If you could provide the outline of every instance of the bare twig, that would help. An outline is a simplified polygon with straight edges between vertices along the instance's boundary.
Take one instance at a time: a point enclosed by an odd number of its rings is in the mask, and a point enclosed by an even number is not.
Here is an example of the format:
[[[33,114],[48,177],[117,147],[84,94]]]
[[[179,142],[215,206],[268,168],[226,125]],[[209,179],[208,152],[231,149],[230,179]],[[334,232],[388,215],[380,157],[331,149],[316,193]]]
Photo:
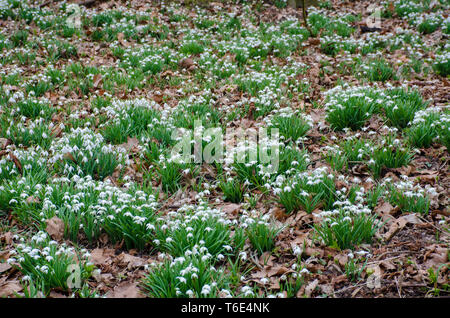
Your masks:
[[[250,256],[251,261],[260,269],[264,269],[264,267],[262,267],[259,263],[258,259],[256,258],[256,254],[251,253]]]
[[[432,223],[427,220],[421,216],[417,214],[418,218],[427,223],[437,230],[441,232],[441,233],[446,235],[449,236],[450,236],[450,234],[437,227]]]
[[[368,283],[364,282],[356,285],[345,287],[339,290],[334,292],[335,294],[337,293],[341,293],[345,291],[353,289],[359,287],[365,286]]]
[[[384,261],[390,260],[397,259],[403,256],[404,255],[400,255],[398,256],[397,256],[381,260],[370,262],[366,264],[369,265],[376,264],[380,263]]]
[[[395,277],[395,282],[397,287],[397,291],[400,299],[401,297],[402,299],[401,288],[402,287],[399,283],[397,277]]]

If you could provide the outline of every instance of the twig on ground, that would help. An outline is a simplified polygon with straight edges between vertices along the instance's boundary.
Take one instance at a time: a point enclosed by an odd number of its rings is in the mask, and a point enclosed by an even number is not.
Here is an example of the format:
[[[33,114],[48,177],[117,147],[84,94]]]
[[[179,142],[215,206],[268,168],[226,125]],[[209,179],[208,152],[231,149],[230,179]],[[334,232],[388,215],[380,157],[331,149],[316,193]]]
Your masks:
[[[400,299],[401,297],[402,299],[401,288],[402,286],[400,285],[398,280],[396,276],[395,278],[395,282],[397,287],[397,291]]]
[[[418,218],[427,223],[437,230],[441,232],[443,234],[444,234],[448,236],[450,236],[450,234],[435,226],[435,225],[424,218],[422,216],[418,215]]]

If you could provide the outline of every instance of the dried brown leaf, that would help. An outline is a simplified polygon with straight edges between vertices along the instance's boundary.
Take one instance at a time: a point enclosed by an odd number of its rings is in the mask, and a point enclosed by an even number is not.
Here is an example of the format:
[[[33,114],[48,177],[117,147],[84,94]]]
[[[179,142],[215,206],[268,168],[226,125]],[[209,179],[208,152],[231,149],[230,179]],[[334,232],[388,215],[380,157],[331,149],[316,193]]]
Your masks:
[[[110,295],[107,295],[111,298],[141,298],[145,297],[140,293],[137,282],[127,282],[125,281],[116,286],[113,291]]]
[[[61,219],[56,216],[55,216],[50,219],[46,219],[46,230],[47,232],[53,239],[58,241],[62,239],[64,235],[64,231],[65,227],[64,223]]]
[[[14,294],[20,292],[23,288],[17,280],[13,281],[9,281],[1,285],[0,286],[0,297],[10,297],[16,295]]]

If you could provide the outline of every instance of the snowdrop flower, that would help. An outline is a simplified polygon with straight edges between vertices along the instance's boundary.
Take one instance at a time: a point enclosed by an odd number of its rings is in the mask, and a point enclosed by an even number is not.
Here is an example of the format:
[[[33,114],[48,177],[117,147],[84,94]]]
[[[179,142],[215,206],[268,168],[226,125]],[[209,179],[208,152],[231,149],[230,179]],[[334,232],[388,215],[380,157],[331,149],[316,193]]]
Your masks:
[[[242,287],[241,291],[243,292],[246,297],[251,296],[255,295],[254,294],[254,293],[251,288],[252,287],[247,286],[243,286],[245,287]]]
[[[293,254],[296,256],[300,256],[302,253],[302,251],[300,247],[296,245],[293,248]]]
[[[308,269],[304,268],[300,271],[300,274],[304,275],[305,274],[309,274],[310,272]]]
[[[239,258],[240,256],[241,260],[245,261],[247,258],[247,253],[243,251],[239,253]]]
[[[190,298],[194,297],[194,292],[191,290],[187,290],[186,293]]]
[[[22,281],[30,281],[31,279],[31,277],[27,275],[25,275],[24,277],[23,275]]]
[[[207,296],[209,293],[210,295],[211,289],[211,287],[210,286],[206,284],[206,285],[203,286],[201,292],[201,294]]]
[[[177,279],[182,283],[186,284],[187,281],[186,278],[178,276]]]

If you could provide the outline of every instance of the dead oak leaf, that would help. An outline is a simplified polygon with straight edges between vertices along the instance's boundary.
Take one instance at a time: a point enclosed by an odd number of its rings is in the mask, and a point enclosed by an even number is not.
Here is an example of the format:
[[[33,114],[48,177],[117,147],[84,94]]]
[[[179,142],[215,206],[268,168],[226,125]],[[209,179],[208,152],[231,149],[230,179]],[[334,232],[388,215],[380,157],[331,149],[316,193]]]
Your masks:
[[[67,298],[67,296],[63,294],[59,293],[55,291],[51,291],[49,295],[49,298]]]
[[[314,290],[315,290],[319,283],[319,281],[320,280],[316,279],[315,280],[308,284],[305,289],[305,294],[308,298],[311,297],[312,294]]]
[[[346,263],[347,265],[348,259],[348,253],[340,253],[336,255],[335,254],[334,261],[335,261],[339,264],[341,268],[345,268]]]
[[[13,267],[9,264],[7,263],[0,263],[0,273],[6,272],[7,271]]]
[[[402,229],[409,223],[410,224],[422,224],[422,223],[418,217],[412,214],[408,214],[410,215],[405,215],[393,221],[389,228],[388,232],[386,232],[383,236],[383,237],[386,241],[390,241],[395,234]]]
[[[93,78],[93,86],[94,88],[98,88],[102,81],[102,75],[100,74],[95,74]]]
[[[121,147],[125,149],[125,150],[129,152],[132,151],[137,153],[138,151],[139,153],[138,145],[139,147],[139,140],[136,138],[127,137],[127,143],[120,144],[119,147]]]
[[[27,205],[28,204],[39,203],[40,201],[41,200],[37,197],[33,196],[29,196],[26,200]]]
[[[21,174],[22,174],[22,166],[19,160],[13,153],[9,153],[11,159]]]
[[[274,266],[274,262],[275,258],[270,252],[265,252],[260,256],[259,261],[258,259],[260,265],[264,267],[266,266],[270,266],[270,267]]]
[[[348,280],[348,278],[346,274],[341,274],[343,275],[335,276],[333,277],[331,281],[332,286],[336,286],[334,285],[344,282]]]
[[[120,265],[127,266],[128,269],[131,269],[138,268],[146,264],[145,260],[139,257],[124,253],[121,253],[117,258],[119,266]]]
[[[104,265],[110,262],[111,261],[111,257],[114,256],[114,249],[108,249],[96,248],[90,253],[89,260],[95,265]]]
[[[231,203],[220,207],[220,208],[224,213],[232,215],[237,215],[239,212],[241,208],[241,205],[239,204]]]
[[[112,292],[108,297],[113,298],[141,298],[145,297],[140,293],[140,291],[138,287],[138,283],[134,282],[127,282],[125,281],[116,286]]]
[[[294,271],[286,267],[282,266],[275,266],[271,268],[267,271],[267,276],[270,277],[275,276],[279,276],[288,273],[294,272]]]
[[[62,239],[64,235],[65,224],[64,223],[61,219],[56,216],[55,216],[50,219],[47,219],[46,222],[47,225],[46,228],[47,233],[55,240],[58,241]]]
[[[437,268],[443,264],[447,263],[449,261],[448,256],[448,248],[436,244],[430,245],[432,246],[427,247],[427,251],[424,256],[424,264],[425,268]]]
[[[388,202],[384,202],[375,207],[374,211],[385,220],[387,219],[391,219],[394,215],[396,215],[399,210],[399,207],[394,207]]]
[[[420,225],[424,223],[418,218],[416,214],[411,213],[403,216],[401,218],[405,219],[409,224]]]
[[[185,69],[189,69],[189,70],[194,68],[195,67],[195,63],[194,63],[193,59],[189,58],[185,58],[181,60],[180,59],[179,65],[180,67]]]
[[[12,233],[9,231],[5,233],[0,236],[0,241],[3,241],[8,245],[12,244]]]
[[[11,140],[9,139],[4,138],[0,138],[0,149],[5,149],[11,142]]]
[[[275,217],[278,221],[283,221],[287,218],[287,214],[285,213],[284,209],[282,209],[278,207],[273,207],[275,208],[270,209],[269,213]]]
[[[124,33],[120,32],[117,35],[117,37],[118,41],[121,45],[126,46],[128,45],[127,40],[126,42]]]
[[[9,297],[14,296],[14,295],[22,290],[23,290],[23,288],[18,281],[10,281],[0,285],[0,297]]]
[[[384,240],[386,241],[390,241],[394,235],[404,227],[407,223],[407,221],[403,219],[398,220],[400,221],[395,220],[390,226],[388,231],[383,235]]]

